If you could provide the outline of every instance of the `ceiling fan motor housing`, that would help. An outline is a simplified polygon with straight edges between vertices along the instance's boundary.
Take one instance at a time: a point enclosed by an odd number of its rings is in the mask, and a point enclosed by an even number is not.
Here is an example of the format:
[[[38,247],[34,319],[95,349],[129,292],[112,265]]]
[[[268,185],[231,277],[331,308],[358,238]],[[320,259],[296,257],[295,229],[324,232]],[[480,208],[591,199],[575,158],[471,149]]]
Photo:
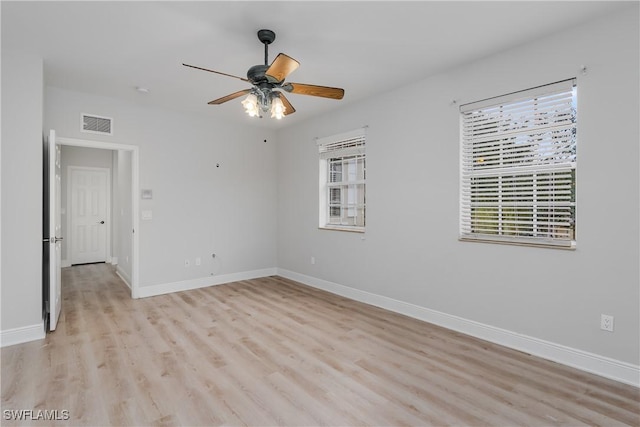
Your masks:
[[[268,65],[253,65],[247,72],[247,77],[249,81],[255,85],[259,84],[259,83],[267,81],[267,77],[266,77],[265,73],[269,67]]]

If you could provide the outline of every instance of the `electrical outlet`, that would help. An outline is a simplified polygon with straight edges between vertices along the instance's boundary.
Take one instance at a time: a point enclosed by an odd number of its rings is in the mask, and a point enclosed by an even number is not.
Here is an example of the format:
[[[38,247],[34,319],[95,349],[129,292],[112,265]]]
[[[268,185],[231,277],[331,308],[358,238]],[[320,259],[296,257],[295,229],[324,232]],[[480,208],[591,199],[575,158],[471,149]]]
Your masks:
[[[610,315],[602,314],[601,315],[601,330],[612,332],[614,331],[614,317]]]
[[[310,259],[310,262],[313,266],[315,263],[315,257],[312,256]]]
[[[184,266],[186,267],[190,267],[190,261],[187,259],[185,259],[184,262]]]
[[[196,266],[200,266],[201,264],[201,259],[200,257],[196,257],[195,260],[195,264]]]

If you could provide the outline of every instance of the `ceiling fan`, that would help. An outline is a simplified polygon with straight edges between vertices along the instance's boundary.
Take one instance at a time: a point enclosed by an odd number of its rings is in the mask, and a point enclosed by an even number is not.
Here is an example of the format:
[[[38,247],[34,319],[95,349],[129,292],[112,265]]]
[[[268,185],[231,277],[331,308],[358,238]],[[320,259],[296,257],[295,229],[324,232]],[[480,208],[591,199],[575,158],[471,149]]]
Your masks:
[[[184,66],[235,78],[252,84],[252,88],[239,91],[211,101],[207,104],[218,105],[242,96],[247,95],[242,104],[249,115],[253,117],[262,117],[262,113],[266,113],[271,109],[271,117],[279,119],[286,115],[294,113],[295,109],[287,99],[282,91],[298,94],[322,97],[340,100],[344,95],[344,90],[340,88],[297,83],[285,82],[285,78],[299,67],[299,62],[285,54],[281,53],[268,66],[268,47],[275,39],[275,33],[267,29],[262,29],[257,32],[258,39],[264,44],[264,65],[253,65],[247,72],[247,78],[242,77],[183,63]]]

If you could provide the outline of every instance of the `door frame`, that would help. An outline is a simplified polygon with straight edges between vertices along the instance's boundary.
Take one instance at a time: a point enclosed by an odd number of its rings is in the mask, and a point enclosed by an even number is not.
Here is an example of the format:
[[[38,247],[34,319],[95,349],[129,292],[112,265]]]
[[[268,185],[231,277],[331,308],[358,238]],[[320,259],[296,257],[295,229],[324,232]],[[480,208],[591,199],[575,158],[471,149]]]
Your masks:
[[[72,172],[77,170],[86,171],[101,171],[106,172],[106,212],[105,219],[106,223],[105,248],[105,262],[110,263],[112,259],[111,254],[111,206],[112,202],[111,169],[100,167],[90,167],[69,165],[66,172],[67,174],[67,191],[66,216],[67,242],[66,246],[68,262],[73,266],[73,230],[71,226],[72,220],[72,193],[73,189]]]
[[[89,148],[94,148],[112,150],[119,150],[131,152],[131,166],[132,170],[131,189],[131,210],[132,216],[131,220],[132,226],[132,257],[131,264],[132,268],[131,287],[131,297],[135,299],[139,298],[139,196],[139,147],[135,145],[71,138],[57,137],[56,140],[59,145],[64,145]]]

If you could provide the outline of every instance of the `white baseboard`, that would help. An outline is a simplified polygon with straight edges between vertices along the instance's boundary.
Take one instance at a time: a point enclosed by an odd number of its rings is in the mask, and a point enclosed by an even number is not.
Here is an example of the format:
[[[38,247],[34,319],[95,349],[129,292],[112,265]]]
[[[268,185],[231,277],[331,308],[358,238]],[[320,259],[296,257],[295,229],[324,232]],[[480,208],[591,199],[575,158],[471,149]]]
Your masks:
[[[68,260],[61,260],[61,268],[71,267],[71,262]]]
[[[277,275],[329,292],[405,315],[507,347],[604,377],[640,388],[640,366],[617,360],[503,329],[390,298],[386,297],[283,269],[277,269]]]
[[[116,257],[111,257],[110,262],[113,265],[117,265],[118,263],[118,258]]]
[[[138,286],[138,297],[141,298],[194,289],[228,283],[232,282],[276,275],[278,269],[274,268],[266,268],[268,269],[255,270],[216,276],[209,276],[190,280],[147,286]]]
[[[44,330],[44,323],[41,323],[29,326],[0,331],[0,347],[4,347],[42,339],[44,339],[46,334]]]
[[[116,265],[116,273],[125,284],[131,289],[131,280],[128,274],[122,269],[120,265]]]

